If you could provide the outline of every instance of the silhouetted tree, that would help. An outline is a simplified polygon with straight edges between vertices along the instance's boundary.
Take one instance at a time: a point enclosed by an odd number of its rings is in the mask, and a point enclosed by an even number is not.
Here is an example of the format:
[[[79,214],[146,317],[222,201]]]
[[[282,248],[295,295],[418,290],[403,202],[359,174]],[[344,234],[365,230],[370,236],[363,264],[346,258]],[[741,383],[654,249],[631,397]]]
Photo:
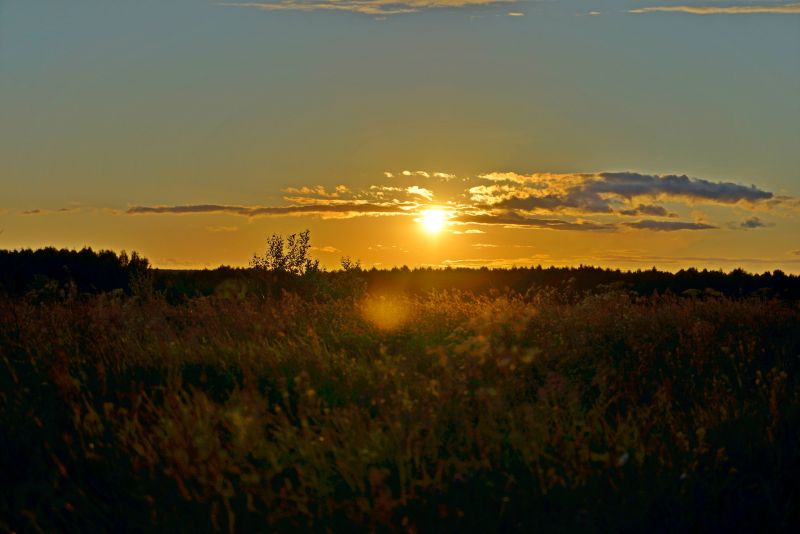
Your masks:
[[[285,240],[281,235],[273,234],[268,238],[266,254],[262,256],[255,254],[250,263],[251,267],[261,270],[299,275],[319,271],[319,260],[308,258],[308,252],[310,248],[310,230],[306,230],[298,234],[290,234]]]
[[[342,269],[347,272],[356,271],[361,271],[361,263],[359,259],[354,260],[349,256],[343,256],[340,261]]]
[[[12,295],[22,295],[31,290],[38,292],[46,287],[50,293],[96,293],[120,289],[130,293],[134,286],[140,287],[152,276],[148,260],[133,252],[129,257],[124,251],[119,254],[106,250],[96,252],[89,248],[85,248],[79,251],[49,247],[37,250],[0,250],[0,292]]]

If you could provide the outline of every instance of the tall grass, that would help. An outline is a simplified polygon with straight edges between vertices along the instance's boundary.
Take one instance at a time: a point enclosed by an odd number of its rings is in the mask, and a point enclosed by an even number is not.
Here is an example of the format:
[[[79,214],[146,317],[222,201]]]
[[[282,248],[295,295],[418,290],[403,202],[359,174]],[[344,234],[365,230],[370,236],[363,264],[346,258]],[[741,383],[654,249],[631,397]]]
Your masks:
[[[0,299],[0,529],[18,531],[408,531],[665,531],[743,529],[789,530],[800,522],[800,388],[800,311],[795,303],[767,300],[640,298],[616,292],[569,300],[557,294],[476,296],[467,293],[435,292],[423,296],[385,295],[317,302],[287,295],[279,299],[197,297],[172,306],[156,296],[95,295],[39,304],[27,299]]]

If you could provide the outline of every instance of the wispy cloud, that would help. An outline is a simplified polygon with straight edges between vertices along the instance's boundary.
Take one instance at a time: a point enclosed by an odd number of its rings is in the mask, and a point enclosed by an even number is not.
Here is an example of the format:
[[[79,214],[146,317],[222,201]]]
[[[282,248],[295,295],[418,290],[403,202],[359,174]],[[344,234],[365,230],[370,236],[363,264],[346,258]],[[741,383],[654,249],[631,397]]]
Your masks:
[[[310,246],[310,250],[317,252],[332,254],[336,254],[341,253],[341,250],[333,246],[327,245],[325,246]]]
[[[418,12],[432,9],[453,8],[461,8],[516,3],[517,0],[270,0],[259,2],[229,2],[219,3],[220,6],[258,9],[269,11],[301,11],[305,12],[324,11],[331,11],[350,12],[370,15],[383,16]]]
[[[760,228],[768,225],[758,217],[752,217],[740,223],[740,228],[751,229]]]
[[[245,206],[208,204],[167,206],[137,206],[129,208],[126,213],[131,215],[152,214],[198,214],[221,213],[251,217],[285,216],[314,214],[319,215],[331,215],[341,217],[350,217],[368,215],[379,215],[406,214],[416,206],[414,204],[394,203],[370,203],[338,202],[336,203],[327,203],[285,206]]]
[[[700,222],[667,221],[653,220],[640,220],[642,221],[622,223],[623,225],[631,228],[644,230],[663,231],[696,230],[701,230],[716,229],[717,227],[712,225]]]
[[[74,213],[80,211],[80,208],[76,207],[65,207],[61,208],[53,209],[38,208],[34,209],[24,210],[20,212],[23,215],[42,215],[47,214],[70,213]]]
[[[505,227],[515,227],[560,230],[589,231],[613,230],[616,225],[586,221],[569,221],[558,219],[549,219],[526,217],[510,211],[495,213],[469,214],[458,215],[449,220],[454,223],[488,225],[499,225]]]
[[[428,200],[432,200],[433,196],[433,192],[431,190],[414,185],[407,188],[406,191],[408,194],[422,197]]]
[[[304,195],[311,195],[326,198],[337,198],[344,194],[348,193],[349,189],[344,185],[337,185],[332,191],[328,191],[325,187],[321,185],[311,187],[309,186],[304,186],[297,188],[290,187],[283,190],[284,192],[288,193]]]
[[[800,14],[800,3],[789,3],[787,4],[759,5],[726,5],[728,6],[718,5],[694,6],[688,5],[666,6],[657,6],[638,8],[629,10],[630,13],[640,14],[651,13],[683,13],[699,15],[730,14],[728,15],[741,14]]]
[[[384,171],[383,173],[386,178],[413,177],[417,177],[429,179],[435,179],[438,181],[443,181],[447,182],[456,178],[455,174],[439,171],[414,170],[414,171],[406,169],[401,171],[391,172],[393,171]]]

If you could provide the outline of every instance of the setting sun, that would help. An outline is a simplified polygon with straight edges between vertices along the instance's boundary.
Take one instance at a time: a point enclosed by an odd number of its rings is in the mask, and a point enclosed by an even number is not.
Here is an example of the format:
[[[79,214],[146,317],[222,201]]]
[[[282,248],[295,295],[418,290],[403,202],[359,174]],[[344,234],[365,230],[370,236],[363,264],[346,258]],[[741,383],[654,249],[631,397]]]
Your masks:
[[[443,210],[435,209],[423,211],[419,220],[426,232],[433,234],[439,233],[443,228],[446,222],[447,216]]]

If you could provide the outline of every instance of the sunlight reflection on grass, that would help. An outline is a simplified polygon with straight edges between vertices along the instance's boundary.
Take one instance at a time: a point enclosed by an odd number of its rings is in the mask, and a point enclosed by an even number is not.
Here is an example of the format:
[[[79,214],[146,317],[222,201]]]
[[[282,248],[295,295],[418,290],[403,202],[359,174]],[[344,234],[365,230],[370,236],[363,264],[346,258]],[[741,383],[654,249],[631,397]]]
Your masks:
[[[361,302],[361,313],[365,320],[371,323],[381,330],[395,330],[404,324],[408,319],[410,315],[407,300],[401,297],[394,295],[370,295]]]

